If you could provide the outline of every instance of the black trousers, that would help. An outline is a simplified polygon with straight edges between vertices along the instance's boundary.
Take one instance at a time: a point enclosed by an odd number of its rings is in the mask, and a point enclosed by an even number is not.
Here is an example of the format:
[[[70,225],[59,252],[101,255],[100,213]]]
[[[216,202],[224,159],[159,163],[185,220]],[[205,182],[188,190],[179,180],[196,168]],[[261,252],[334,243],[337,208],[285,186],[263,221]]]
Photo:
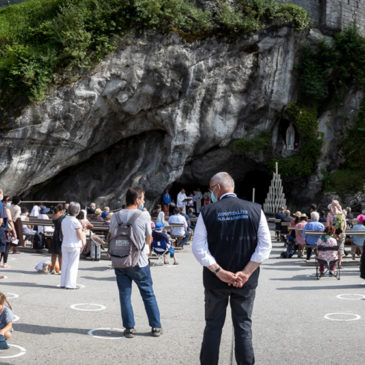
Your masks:
[[[202,365],[217,365],[219,360],[219,352],[222,330],[225,320],[228,301],[230,301],[235,339],[235,357],[238,365],[251,365],[255,363],[252,341],[251,318],[255,296],[255,289],[249,288],[232,288],[211,290],[205,288],[205,318],[206,322],[200,356],[200,361]]]

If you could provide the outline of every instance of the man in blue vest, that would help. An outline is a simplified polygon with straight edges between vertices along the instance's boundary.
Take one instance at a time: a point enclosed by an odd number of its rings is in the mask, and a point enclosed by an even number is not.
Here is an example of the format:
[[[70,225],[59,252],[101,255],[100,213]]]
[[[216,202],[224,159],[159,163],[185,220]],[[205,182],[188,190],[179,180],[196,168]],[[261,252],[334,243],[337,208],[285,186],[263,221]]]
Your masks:
[[[259,265],[268,258],[272,247],[270,233],[265,216],[260,205],[239,199],[234,192],[234,182],[231,176],[225,172],[219,172],[210,179],[210,188],[212,204],[205,206],[198,218],[194,234],[192,249],[197,260],[204,266],[203,273],[203,281],[205,289],[205,317],[206,323],[200,355],[200,361],[202,365],[213,365],[218,364],[221,335],[225,319],[227,305],[230,300],[235,337],[235,355],[237,364],[254,364],[254,355],[252,343],[251,317],[259,273]]]

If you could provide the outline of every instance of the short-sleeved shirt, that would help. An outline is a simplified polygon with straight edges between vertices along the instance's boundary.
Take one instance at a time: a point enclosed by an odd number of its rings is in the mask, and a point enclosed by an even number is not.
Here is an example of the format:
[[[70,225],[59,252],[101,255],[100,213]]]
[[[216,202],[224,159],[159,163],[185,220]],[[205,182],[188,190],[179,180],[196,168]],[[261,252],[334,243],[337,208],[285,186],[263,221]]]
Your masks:
[[[171,235],[176,236],[185,236],[185,230],[187,227],[188,226],[185,217],[179,214],[177,214],[171,216],[168,221],[169,224],[182,224],[185,226],[178,227],[174,227],[171,231]]]
[[[4,204],[0,201],[0,218],[7,218],[7,215]]]
[[[320,232],[324,231],[325,228],[323,224],[318,222],[319,221],[314,221],[312,222],[308,222],[305,226],[303,230],[302,236],[305,237],[306,241],[308,245],[317,245],[317,242],[319,238],[319,235],[306,235],[306,231],[320,231]]]
[[[79,248],[83,245],[82,244],[81,240],[79,240],[76,229],[82,229],[82,225],[81,225],[80,221],[73,216],[67,215],[62,221],[61,225],[63,237],[62,246],[63,247]]]
[[[6,306],[5,306],[3,311],[0,314],[0,326],[1,330],[3,328],[11,322],[13,322],[13,312]]]
[[[132,225],[136,240],[141,250],[144,247],[137,265],[140,267],[144,267],[148,265],[148,259],[147,254],[149,250],[147,245],[145,245],[146,239],[147,236],[152,235],[151,220],[150,214],[145,210],[137,219]],[[126,223],[138,210],[136,209],[123,209],[118,212],[114,214],[111,219],[109,230],[111,234],[115,233],[118,226],[118,222],[117,217],[118,216],[120,222]]]
[[[365,236],[365,234],[363,235],[350,235],[351,238],[353,242],[356,246],[360,246],[361,248],[364,244]],[[354,231],[365,231],[365,226],[361,224],[357,224],[351,229]]]

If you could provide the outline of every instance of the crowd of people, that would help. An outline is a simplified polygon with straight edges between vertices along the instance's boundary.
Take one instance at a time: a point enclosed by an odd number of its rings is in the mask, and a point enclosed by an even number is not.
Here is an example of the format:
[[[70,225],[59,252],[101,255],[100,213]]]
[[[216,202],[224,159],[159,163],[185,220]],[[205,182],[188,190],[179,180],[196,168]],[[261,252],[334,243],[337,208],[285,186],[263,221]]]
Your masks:
[[[341,269],[344,255],[351,253],[352,259],[356,260],[356,255],[361,256],[361,267],[362,273],[365,269],[365,256],[364,252],[365,230],[365,211],[354,218],[350,207],[343,209],[337,200],[333,200],[327,207],[327,212],[322,209],[319,213],[316,205],[312,204],[310,208],[309,216],[305,213],[297,211],[291,217],[291,212],[282,207],[275,217],[278,220],[276,224],[276,235],[277,239],[281,239],[285,242],[287,249],[282,255],[282,257],[291,257],[296,251],[299,258],[302,257],[306,248],[306,262],[311,261],[313,250],[318,247],[317,259],[324,261],[333,262],[338,260],[338,264]],[[364,231],[364,235],[360,234],[346,234],[348,230],[359,232]],[[335,270],[333,263],[329,274],[334,276]],[[320,273],[323,274],[324,270],[323,264],[320,264]],[[309,232],[323,232],[323,234],[312,234]],[[351,247],[347,252],[345,249],[345,245]],[[363,272],[361,276],[365,278],[365,274]]]
[[[230,299],[236,341],[235,354],[238,363],[255,363],[251,337],[251,317],[260,264],[268,258],[271,250],[271,236],[264,213],[259,205],[239,199],[234,192],[234,181],[229,174],[223,172],[214,175],[210,181],[209,193],[202,194],[199,188],[189,195],[182,188],[174,201],[166,189],[160,202],[150,214],[144,206],[144,190],[137,187],[129,188],[126,193],[126,205],[114,213],[106,205],[102,210],[93,203],[85,210],[81,210],[80,203],[59,204],[51,209],[41,204],[33,206],[30,215],[25,207],[20,208],[20,198],[4,196],[0,189],[0,250],[2,266],[6,267],[9,252],[18,253],[17,247],[24,245],[27,236],[47,235],[51,237],[49,248],[51,262],[42,261],[36,267],[36,271],[60,274],[60,287],[66,289],[78,289],[77,278],[80,256],[86,246],[87,233],[98,225],[104,226],[108,232],[105,238],[109,246],[109,253],[117,281],[125,337],[133,338],[135,334],[135,323],[131,299],[132,281],[138,286],[147,314],[152,336],[157,337],[163,334],[159,309],[153,288],[150,267],[150,259],[152,251],[163,257],[164,264],[169,264],[169,257],[178,265],[175,253],[177,247],[182,248],[192,239],[192,252],[203,268],[203,281],[205,289],[205,301],[206,323],[200,357],[202,364],[218,364],[220,338],[227,305]],[[328,212],[319,212],[314,204],[308,214],[296,210],[292,217],[290,211],[282,208],[275,217],[279,219],[276,228],[277,237],[294,242],[298,257],[302,257],[306,249],[306,260],[311,261],[313,249],[323,247],[318,253],[321,274],[325,269],[323,262],[332,262],[336,258],[341,266],[345,248],[345,240],[353,242],[351,252],[353,259],[359,250],[364,261],[365,213],[357,215],[355,225],[350,209],[344,210],[335,199],[328,207]],[[12,312],[4,294],[0,293],[0,344],[11,336]],[[97,260],[100,256],[100,248],[91,238],[90,258]],[[348,225],[354,231],[364,231],[364,235],[345,236]],[[52,220],[52,225],[42,225],[38,220]],[[37,217],[37,226],[30,222],[29,217]],[[365,266],[363,262],[361,276],[365,278]],[[335,267],[330,266],[330,273],[334,273]],[[321,234],[315,235],[308,233],[313,231]]]

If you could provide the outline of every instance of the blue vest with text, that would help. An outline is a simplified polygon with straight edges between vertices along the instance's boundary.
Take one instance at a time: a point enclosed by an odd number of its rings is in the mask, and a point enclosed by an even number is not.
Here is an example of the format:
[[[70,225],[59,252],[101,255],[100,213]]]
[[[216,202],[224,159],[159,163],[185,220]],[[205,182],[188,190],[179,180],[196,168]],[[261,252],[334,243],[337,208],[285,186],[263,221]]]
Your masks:
[[[253,203],[229,195],[224,197],[216,203],[205,206],[201,212],[207,231],[208,247],[210,252],[220,266],[224,269],[235,273],[236,272],[243,269],[249,261],[257,246],[258,238],[258,230],[261,214],[261,205]],[[209,289],[215,289],[228,288],[228,285],[219,280],[216,275],[204,266],[203,275],[203,282],[205,287]],[[245,286],[255,288],[257,285],[259,273],[258,268],[251,276]]]

